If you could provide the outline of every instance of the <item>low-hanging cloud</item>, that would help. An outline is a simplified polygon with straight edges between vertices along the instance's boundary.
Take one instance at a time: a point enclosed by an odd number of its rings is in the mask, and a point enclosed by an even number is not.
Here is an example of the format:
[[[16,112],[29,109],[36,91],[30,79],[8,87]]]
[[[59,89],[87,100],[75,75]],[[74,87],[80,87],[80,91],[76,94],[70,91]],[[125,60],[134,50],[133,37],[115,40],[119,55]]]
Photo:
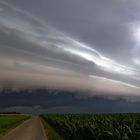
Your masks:
[[[8,3],[4,2],[0,2],[0,87],[17,88],[27,89],[36,88],[57,88],[73,90],[83,90],[98,91],[94,92],[93,96],[102,96],[127,97],[139,97],[140,87],[138,86],[140,81],[139,77],[140,73],[138,68],[131,65],[125,64],[126,63],[121,64],[116,60],[107,56],[99,51],[94,44],[88,45],[83,41],[79,41],[73,37],[68,35],[64,32],[61,32],[46,22],[35,16]],[[135,59],[135,63],[139,61]]]

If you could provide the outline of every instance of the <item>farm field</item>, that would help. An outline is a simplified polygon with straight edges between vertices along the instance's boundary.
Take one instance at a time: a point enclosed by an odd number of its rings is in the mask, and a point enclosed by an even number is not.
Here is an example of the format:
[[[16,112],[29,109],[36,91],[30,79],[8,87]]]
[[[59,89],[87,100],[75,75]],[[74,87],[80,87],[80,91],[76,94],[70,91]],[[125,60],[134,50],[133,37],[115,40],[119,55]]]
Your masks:
[[[4,114],[2,115],[0,115],[0,137],[6,133],[13,128],[20,124],[25,120],[29,119],[31,116],[27,115],[20,115],[12,114],[14,115],[10,114],[11,115],[7,114],[9,115]]]
[[[87,114],[81,115],[68,114],[64,115],[55,114],[41,115],[41,117],[42,117],[49,132],[47,136],[49,140],[58,140],[58,136],[56,135],[60,135],[59,140],[108,140],[140,140],[140,114],[136,113],[128,114],[110,114],[90,115],[85,115]],[[55,138],[53,134],[53,132],[56,136]]]

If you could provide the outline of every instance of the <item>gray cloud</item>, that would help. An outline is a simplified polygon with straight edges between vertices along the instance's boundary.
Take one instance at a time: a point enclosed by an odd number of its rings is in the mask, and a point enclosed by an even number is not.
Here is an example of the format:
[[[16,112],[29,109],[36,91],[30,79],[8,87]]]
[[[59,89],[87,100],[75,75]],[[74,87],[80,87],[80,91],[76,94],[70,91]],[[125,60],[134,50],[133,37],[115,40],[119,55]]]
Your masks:
[[[31,113],[35,114],[46,113],[92,113],[97,113],[118,112],[139,112],[139,100],[134,99],[128,102],[128,100],[120,99],[116,100],[116,99],[112,97],[108,98],[104,97],[105,98],[97,97],[91,97],[85,96],[86,93],[82,92],[83,95],[81,97],[81,92],[76,93],[72,92],[55,90],[32,90],[32,93],[33,94],[28,94],[31,93],[31,92],[27,91],[20,91],[17,95],[17,91],[12,91],[12,95],[10,91],[1,92],[0,97],[0,112],[2,112],[7,111],[5,112],[14,111],[24,113]],[[7,99],[7,102],[5,102],[5,99]]]
[[[132,1],[124,1],[120,0],[116,1],[84,1],[80,0],[72,1],[66,1],[62,0],[58,1],[45,1],[41,0],[38,4],[36,0],[32,8],[32,0],[30,0],[30,4],[25,1],[24,2],[13,0],[14,1],[0,2],[0,59],[1,57],[0,66],[0,82],[1,88],[4,86],[17,88],[44,88],[48,86],[54,88],[61,88],[87,90],[95,91],[102,96],[107,95],[105,96],[128,97],[134,96],[139,97],[140,72],[139,67],[140,61],[138,53],[139,42],[140,36],[137,32],[139,28],[138,21],[138,10],[139,5],[138,1],[130,2]],[[135,8],[134,13],[130,12],[131,8]],[[38,5],[42,6],[41,10],[38,11]]]

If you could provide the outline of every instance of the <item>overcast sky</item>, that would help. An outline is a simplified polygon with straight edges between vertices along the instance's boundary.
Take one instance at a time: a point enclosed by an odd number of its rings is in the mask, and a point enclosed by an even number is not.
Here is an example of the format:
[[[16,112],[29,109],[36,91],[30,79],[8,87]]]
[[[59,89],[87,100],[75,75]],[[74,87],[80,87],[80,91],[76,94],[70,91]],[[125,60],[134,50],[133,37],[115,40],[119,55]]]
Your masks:
[[[76,90],[90,91],[90,96],[105,96],[108,98],[120,98],[140,99],[140,0],[59,0],[1,0],[0,3],[0,88],[6,87],[14,89],[31,89],[44,88]]]

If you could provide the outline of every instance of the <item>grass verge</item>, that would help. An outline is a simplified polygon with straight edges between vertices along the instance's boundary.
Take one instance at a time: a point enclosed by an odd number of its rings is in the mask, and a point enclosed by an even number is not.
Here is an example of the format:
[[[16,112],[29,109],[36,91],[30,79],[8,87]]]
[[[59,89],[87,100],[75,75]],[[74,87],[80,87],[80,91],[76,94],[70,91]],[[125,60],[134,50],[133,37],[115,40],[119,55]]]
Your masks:
[[[46,135],[48,139],[49,140],[64,140],[51,126],[46,122],[42,119],[44,118],[41,118],[41,121],[44,127]]]

